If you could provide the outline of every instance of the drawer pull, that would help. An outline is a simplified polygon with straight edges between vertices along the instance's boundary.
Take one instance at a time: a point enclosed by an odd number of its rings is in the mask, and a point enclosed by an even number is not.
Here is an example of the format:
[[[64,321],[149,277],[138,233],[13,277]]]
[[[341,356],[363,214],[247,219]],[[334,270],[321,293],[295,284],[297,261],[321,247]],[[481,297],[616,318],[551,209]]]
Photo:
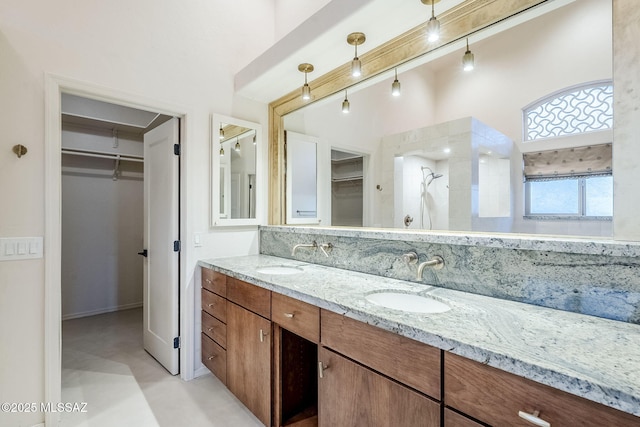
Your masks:
[[[210,308],[214,307],[214,304],[212,303],[210,303],[206,305]]]
[[[265,336],[269,335],[269,334],[265,332],[261,329],[260,328],[259,335],[260,342],[264,342],[265,340]]]
[[[212,360],[217,357],[216,355],[212,355],[208,357],[207,360],[211,361]]]
[[[324,378],[324,370],[328,369],[329,367],[328,365],[324,365],[322,361],[319,361],[318,364],[318,370],[319,378]]]
[[[212,332],[214,330],[212,329],[214,328],[211,327],[207,328],[208,333],[209,332]]]
[[[206,278],[205,281],[206,283],[211,284],[212,284],[212,280],[208,278]]]
[[[519,417],[524,419],[534,425],[541,427],[551,427],[550,423],[538,417],[540,413],[540,412],[536,410],[531,414],[521,411],[518,412]]]
[[[295,314],[293,313],[284,313],[284,316],[290,319],[294,318]]]

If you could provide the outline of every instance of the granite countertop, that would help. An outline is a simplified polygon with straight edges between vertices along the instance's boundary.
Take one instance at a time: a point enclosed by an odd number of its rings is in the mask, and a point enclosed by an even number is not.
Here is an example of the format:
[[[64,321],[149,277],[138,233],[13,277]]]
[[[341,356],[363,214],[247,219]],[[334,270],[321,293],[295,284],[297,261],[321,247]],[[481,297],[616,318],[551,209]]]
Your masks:
[[[640,417],[640,325],[615,321],[441,288],[265,255],[252,255],[239,257],[202,260],[199,265],[349,317],[362,321],[436,347],[635,415]],[[365,301],[365,295],[385,290],[392,290],[429,296],[449,305],[452,309],[444,313],[432,314],[418,314],[389,309]],[[257,267],[274,265],[298,266],[303,270],[299,273],[288,275],[263,274],[256,271]]]

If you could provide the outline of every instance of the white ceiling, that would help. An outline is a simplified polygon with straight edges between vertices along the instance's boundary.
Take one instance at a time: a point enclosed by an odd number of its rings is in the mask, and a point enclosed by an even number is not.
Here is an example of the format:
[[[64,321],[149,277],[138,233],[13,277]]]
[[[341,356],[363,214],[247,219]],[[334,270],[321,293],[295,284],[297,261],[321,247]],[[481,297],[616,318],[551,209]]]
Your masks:
[[[431,8],[418,0],[333,0],[279,41],[258,58],[235,75],[235,89],[238,94],[244,97],[268,103],[294,90],[303,84],[304,76],[297,70],[298,64],[306,62],[313,64],[316,70],[308,76],[310,81],[346,63],[350,62],[354,54],[354,48],[346,42],[347,34],[354,32],[363,32],[366,36],[366,42],[357,48],[359,55],[368,51],[428,20],[431,14]],[[434,6],[437,15],[463,2],[465,0],[443,0]]]

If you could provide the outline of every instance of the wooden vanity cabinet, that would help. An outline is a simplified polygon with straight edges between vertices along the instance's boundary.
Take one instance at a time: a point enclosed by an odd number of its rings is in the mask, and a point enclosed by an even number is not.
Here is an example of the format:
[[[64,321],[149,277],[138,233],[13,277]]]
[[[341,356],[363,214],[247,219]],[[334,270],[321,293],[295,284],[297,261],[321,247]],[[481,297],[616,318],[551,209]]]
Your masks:
[[[538,417],[554,426],[601,427],[605,426],[628,427],[640,425],[640,418],[559,390],[471,360],[449,353],[445,353],[444,402],[447,407],[453,408],[491,426],[528,427],[535,425],[519,416],[519,411],[531,414],[539,411]],[[463,424],[445,423],[446,427],[466,426]]]
[[[233,278],[229,277],[227,283],[227,296],[228,300],[227,309],[227,388],[266,426],[271,426],[272,382],[271,370],[272,338],[272,327],[270,319],[271,301],[271,292],[267,290]]]
[[[201,338],[201,354],[203,363],[222,383],[226,385],[227,381],[226,334],[227,330],[226,319],[226,313],[227,301],[224,296],[226,293],[226,276],[208,269],[201,269],[202,279],[201,300],[202,307],[201,316],[201,325],[202,329]]]
[[[441,354],[440,350],[407,338],[326,310],[321,310],[321,346],[319,352],[319,425],[324,427],[335,426],[412,426],[439,427],[441,423],[441,406],[439,402],[441,389]]]

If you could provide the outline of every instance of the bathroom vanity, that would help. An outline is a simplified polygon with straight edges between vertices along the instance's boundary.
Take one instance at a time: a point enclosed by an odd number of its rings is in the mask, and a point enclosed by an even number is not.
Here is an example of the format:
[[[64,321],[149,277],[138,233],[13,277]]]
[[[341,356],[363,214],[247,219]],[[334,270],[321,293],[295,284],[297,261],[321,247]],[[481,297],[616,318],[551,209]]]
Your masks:
[[[640,348],[640,329],[637,325],[445,289],[267,255],[258,255],[200,261],[202,280],[202,361],[265,425],[271,426],[434,426],[461,427],[490,425],[527,426],[538,425],[631,426],[640,425]],[[382,291],[420,295],[450,306],[449,312],[420,314],[385,307],[367,301],[367,295]]]

